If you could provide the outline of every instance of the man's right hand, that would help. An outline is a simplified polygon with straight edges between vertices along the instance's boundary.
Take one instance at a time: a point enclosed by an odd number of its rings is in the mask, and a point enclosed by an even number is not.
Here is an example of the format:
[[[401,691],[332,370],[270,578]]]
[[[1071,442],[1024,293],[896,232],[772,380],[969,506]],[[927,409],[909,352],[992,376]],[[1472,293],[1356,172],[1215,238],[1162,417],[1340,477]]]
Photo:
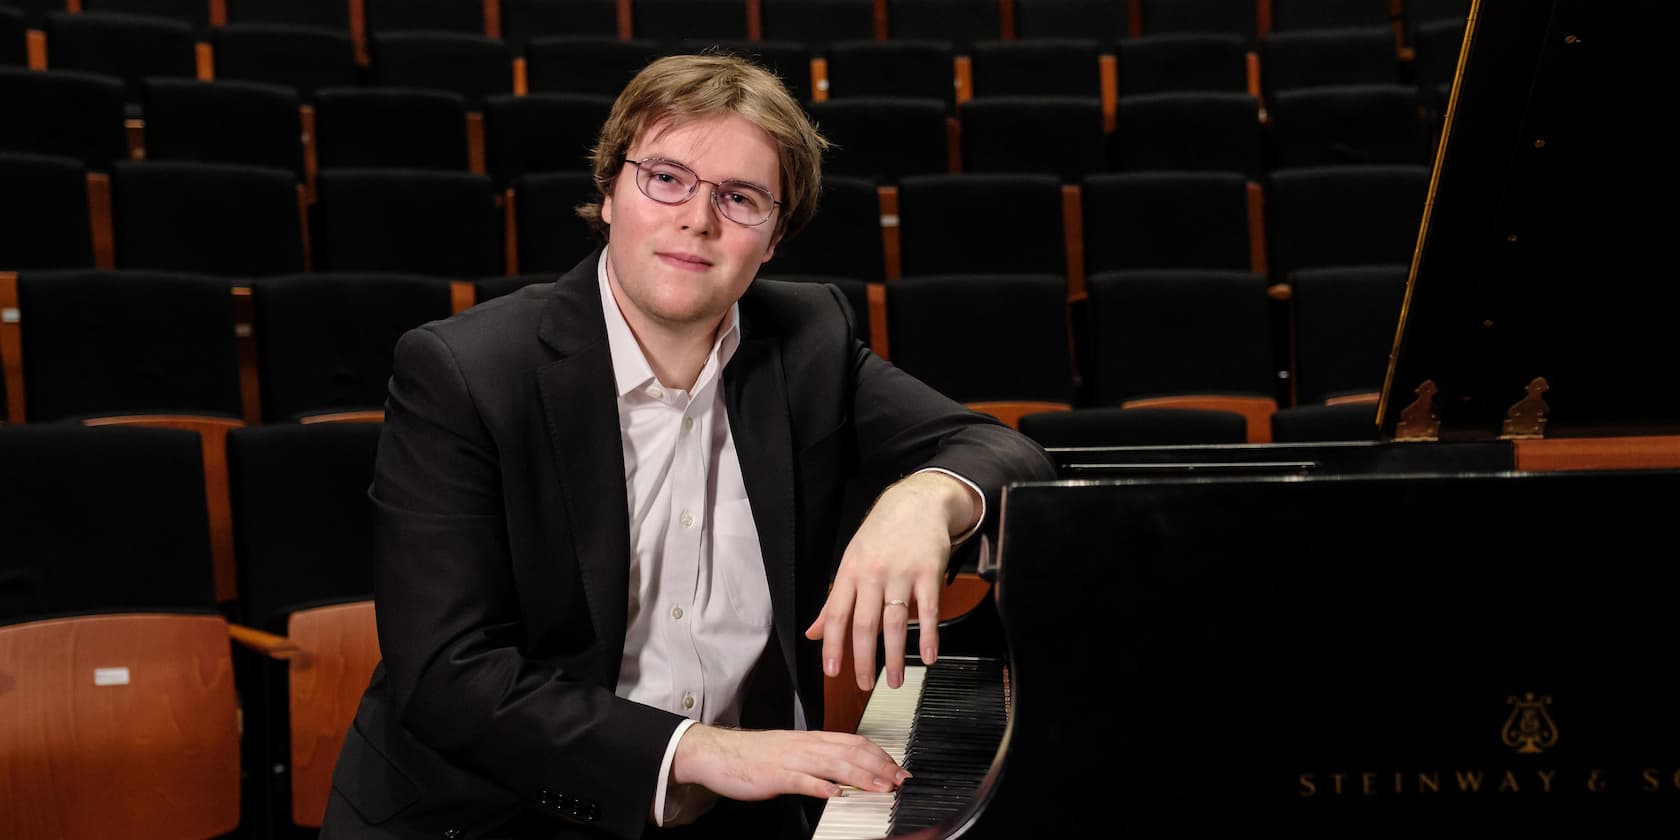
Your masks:
[[[695,724],[683,734],[672,762],[672,781],[683,784],[698,784],[725,798],[750,801],[764,800],[788,793],[823,798],[840,796],[842,785],[875,792],[891,791],[908,776],[882,749],[863,736],[835,732],[775,730],[765,731],[738,730]]]

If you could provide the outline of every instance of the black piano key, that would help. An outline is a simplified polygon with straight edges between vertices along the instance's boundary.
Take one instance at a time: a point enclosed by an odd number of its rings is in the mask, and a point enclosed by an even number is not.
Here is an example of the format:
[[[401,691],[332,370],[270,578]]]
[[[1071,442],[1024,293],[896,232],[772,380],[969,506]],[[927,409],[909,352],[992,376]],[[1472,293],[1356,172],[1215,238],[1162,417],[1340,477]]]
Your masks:
[[[906,748],[904,767],[913,775],[902,784],[895,798],[890,832],[898,834],[930,826],[955,815],[972,801],[991,766],[1007,722],[1004,672],[1000,659],[946,657],[927,668]]]

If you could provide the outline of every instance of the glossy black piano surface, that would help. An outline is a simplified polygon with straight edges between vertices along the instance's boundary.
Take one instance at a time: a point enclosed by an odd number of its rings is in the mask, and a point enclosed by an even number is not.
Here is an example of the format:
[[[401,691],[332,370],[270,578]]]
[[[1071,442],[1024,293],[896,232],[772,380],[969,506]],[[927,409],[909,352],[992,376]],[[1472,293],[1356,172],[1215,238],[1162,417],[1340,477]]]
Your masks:
[[[1680,471],[1057,482],[1011,487],[1005,502],[996,597],[1007,639],[1013,707],[1008,736],[978,800],[929,835],[976,837],[1074,837],[1218,831],[1354,836],[1471,828],[1522,837],[1576,830],[1598,836],[1680,823],[1680,726],[1675,700],[1676,572],[1668,525],[1680,488]]]
[[[1513,446],[1508,440],[1401,443],[1381,441],[1347,441],[1289,444],[1274,443],[1160,446],[1067,447],[1047,449],[1062,478],[1118,478],[1205,475],[1339,475],[1417,473],[1485,473],[1514,469]]]
[[[1062,479],[1130,479],[1228,476],[1319,477],[1375,474],[1433,473],[1438,474],[1507,472],[1515,468],[1512,442],[1492,440],[1413,443],[1349,441],[1291,444],[1236,444],[1159,446],[1072,447],[1047,449]],[[941,650],[964,655],[987,656],[996,654],[1002,644],[1002,633],[995,605],[987,599],[965,614],[941,626]],[[991,578],[992,570],[980,568],[984,561],[970,553],[963,570]],[[919,637],[913,630],[906,650],[919,650]]]

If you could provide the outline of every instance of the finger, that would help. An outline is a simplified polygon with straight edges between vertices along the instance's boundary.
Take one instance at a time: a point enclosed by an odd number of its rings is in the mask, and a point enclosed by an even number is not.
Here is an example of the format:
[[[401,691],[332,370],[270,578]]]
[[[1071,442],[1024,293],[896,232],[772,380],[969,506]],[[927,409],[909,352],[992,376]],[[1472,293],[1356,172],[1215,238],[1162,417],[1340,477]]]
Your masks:
[[[800,735],[818,740],[824,744],[825,748],[840,749],[862,748],[872,750],[884,760],[891,762],[891,757],[878,745],[865,736],[849,732],[837,732],[825,730],[807,730],[799,731]]]
[[[872,690],[876,674],[875,655],[881,617],[882,591],[878,585],[866,583],[859,586],[853,610],[851,636],[854,658],[854,669],[859,689]]]
[[[878,745],[859,735],[859,742],[855,747],[854,758],[860,765],[870,769],[875,776],[891,781],[895,786],[911,775]]]
[[[865,791],[880,792],[890,791],[899,784],[894,771],[882,771],[872,767],[865,767],[834,757],[817,776],[822,777],[831,777],[841,785]]]
[[[831,590],[828,598],[812,623],[805,632],[806,638],[813,640],[821,639],[825,637],[824,629],[827,621],[830,608],[837,604],[843,588],[840,582],[836,581]]]
[[[882,631],[885,653],[885,665],[888,686],[895,689],[902,685],[903,679],[905,646],[910,613],[910,591],[899,592],[889,588],[882,609]]]
[[[942,588],[937,576],[930,577],[922,576],[916,580],[916,600],[919,612],[920,657],[924,665],[932,665],[936,661],[938,649],[939,600]]]
[[[849,749],[860,748],[875,756],[878,761],[884,762],[889,773],[902,769],[885,750],[865,736],[847,732],[835,732],[824,730],[810,730],[801,732],[802,735],[814,738],[832,747]]]
[[[813,775],[794,773],[791,777],[787,786],[790,792],[823,799],[834,798],[843,796],[843,789],[833,782]]]
[[[836,782],[863,790],[886,792],[897,786],[902,778],[902,769],[875,744],[861,738],[850,745],[830,747],[812,758],[819,765],[812,771],[817,775],[829,778]]]
[[[823,639],[822,654],[824,674],[830,677],[839,677],[840,665],[846,639],[845,631],[853,606],[854,592],[850,583],[842,579],[836,582],[818,619],[822,626],[819,637]]]

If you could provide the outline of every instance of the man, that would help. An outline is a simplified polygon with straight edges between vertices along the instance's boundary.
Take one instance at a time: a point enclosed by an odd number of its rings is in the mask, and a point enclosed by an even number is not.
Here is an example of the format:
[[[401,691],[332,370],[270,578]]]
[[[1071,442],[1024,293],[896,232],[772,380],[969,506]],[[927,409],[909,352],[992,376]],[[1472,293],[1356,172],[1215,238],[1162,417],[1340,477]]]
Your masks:
[[[809,830],[801,804],[840,794],[841,786],[890,791],[905,775],[882,750],[857,735],[804,730],[821,724],[822,673],[835,676],[849,645],[861,688],[875,681],[874,645],[885,639],[889,685],[900,684],[911,606],[920,610],[924,662],[936,658],[937,597],[952,547],[992,520],[1003,484],[1052,475],[1049,459],[1022,436],[951,402],[870,354],[854,337],[846,306],[830,286],[753,282],[759,265],[814,213],[824,142],[773,75],[725,56],[676,56],[651,63],[619,96],[592,156],[602,201],[580,211],[606,233],[606,247],[552,284],[532,287],[410,332],[399,342],[371,495],[377,510],[376,600],[383,656],[340,754],[323,837],[792,837]],[[888,484],[832,569],[846,483],[877,476]]]

